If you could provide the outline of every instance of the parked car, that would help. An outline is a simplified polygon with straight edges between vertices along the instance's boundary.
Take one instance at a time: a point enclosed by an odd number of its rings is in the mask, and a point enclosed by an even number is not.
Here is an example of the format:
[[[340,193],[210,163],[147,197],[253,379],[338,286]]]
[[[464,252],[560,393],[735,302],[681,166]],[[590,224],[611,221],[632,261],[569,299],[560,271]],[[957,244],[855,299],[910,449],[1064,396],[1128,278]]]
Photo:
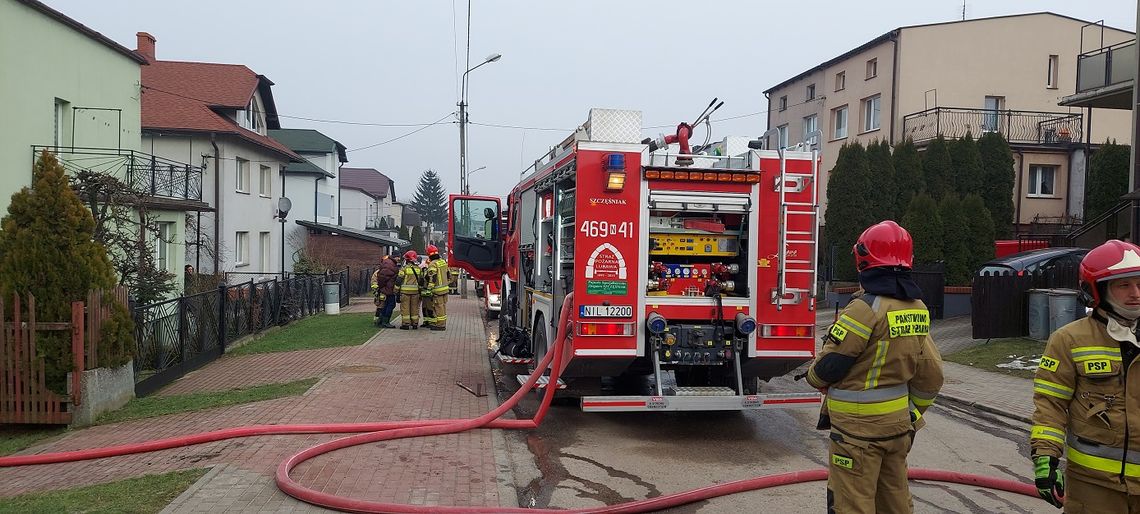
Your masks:
[[[993,274],[1014,273],[1021,275],[1064,265],[1078,266],[1083,257],[1088,253],[1089,249],[1072,247],[1057,247],[1020,252],[992,260],[983,265],[978,272],[979,275],[987,273]]]
[[[501,309],[501,280],[489,281],[484,283],[484,292],[483,297],[486,310],[487,319],[495,319],[499,317]]]

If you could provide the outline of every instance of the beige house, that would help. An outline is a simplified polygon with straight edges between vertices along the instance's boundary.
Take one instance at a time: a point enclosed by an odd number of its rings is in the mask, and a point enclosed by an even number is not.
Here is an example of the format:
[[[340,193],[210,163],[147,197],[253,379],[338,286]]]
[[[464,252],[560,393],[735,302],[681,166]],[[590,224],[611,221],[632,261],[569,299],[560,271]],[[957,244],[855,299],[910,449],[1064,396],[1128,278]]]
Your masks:
[[[910,136],[920,148],[940,134],[950,139],[990,131],[1000,131],[1014,148],[1018,183],[1014,190],[1015,215],[1021,227],[1043,220],[1069,220],[1083,212],[1085,166],[1088,146],[1113,138],[1122,143],[1131,142],[1130,113],[1113,110],[1057,106],[1061,99],[1074,93],[1077,75],[1076,56],[1084,48],[1105,46],[1135,38],[1135,34],[1052,13],[1043,12],[898,28],[788,79],[765,91],[769,107],[768,126],[779,129],[780,145],[796,144],[817,128],[822,131],[823,170],[833,168],[840,146],[848,141],[870,142],[883,139],[895,144]],[[820,190],[826,191],[827,177],[823,173]]]

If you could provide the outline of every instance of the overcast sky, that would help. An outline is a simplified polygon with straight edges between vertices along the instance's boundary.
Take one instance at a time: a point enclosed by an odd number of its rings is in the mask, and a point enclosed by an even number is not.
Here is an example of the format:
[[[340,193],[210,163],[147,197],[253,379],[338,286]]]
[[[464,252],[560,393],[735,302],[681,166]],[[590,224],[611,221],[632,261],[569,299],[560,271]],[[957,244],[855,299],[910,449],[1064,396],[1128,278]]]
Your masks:
[[[522,170],[587,119],[590,107],[641,109],[645,126],[674,126],[680,121],[691,121],[714,96],[726,102],[714,118],[714,141],[726,135],[758,135],[766,129],[764,89],[897,27],[961,19],[961,0],[887,0],[798,2],[736,1],[652,1],[579,0],[573,1],[477,0],[472,7],[470,43],[471,67],[495,52],[504,57],[469,73],[468,169],[487,168],[470,175],[472,193],[502,196],[516,183]],[[460,0],[353,1],[247,0],[196,0],[189,2],[125,0],[45,0],[49,5],[133,50],[138,30],[155,35],[158,59],[243,64],[274,81],[274,95],[284,128],[315,128],[350,148],[348,166],[378,168],[397,182],[397,199],[408,202],[424,169],[437,170],[449,191],[458,192],[458,118],[459,78],[465,68],[467,2]],[[966,18],[1048,11],[1135,31],[1136,3],[1130,0],[975,0],[966,2]],[[295,117],[363,123],[413,125],[388,127],[307,121]],[[645,130],[647,138],[669,130],[664,127]],[[1077,39],[1078,33],[1056,35]]]

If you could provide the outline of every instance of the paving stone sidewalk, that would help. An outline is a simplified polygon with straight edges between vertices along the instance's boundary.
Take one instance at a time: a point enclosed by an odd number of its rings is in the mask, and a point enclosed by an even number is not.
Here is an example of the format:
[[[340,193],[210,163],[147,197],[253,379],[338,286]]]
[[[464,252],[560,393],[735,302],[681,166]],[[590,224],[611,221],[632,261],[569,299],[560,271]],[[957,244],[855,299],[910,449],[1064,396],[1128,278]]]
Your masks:
[[[421,419],[466,418],[482,414],[495,406],[494,395],[478,398],[455,383],[492,390],[486,340],[477,298],[449,297],[447,332],[384,330],[360,346],[281,353],[223,357],[169,386],[162,394],[220,390],[315,377],[321,379],[302,396],[80,429],[21,453],[42,453],[115,445],[253,424],[328,423]],[[0,497],[107,482],[135,476],[210,466],[210,471],[163,512],[278,512],[323,510],[295,500],[278,491],[273,482],[274,469],[283,459],[309,446],[340,437],[336,435],[293,435],[253,437],[92,461],[0,469]],[[460,434],[372,444],[317,457],[294,470],[293,476],[306,486],[359,499],[426,505],[515,506],[514,494],[500,492],[500,473],[509,473],[509,465],[495,460],[503,437],[495,431],[479,430]],[[348,309],[372,311],[367,302]]]

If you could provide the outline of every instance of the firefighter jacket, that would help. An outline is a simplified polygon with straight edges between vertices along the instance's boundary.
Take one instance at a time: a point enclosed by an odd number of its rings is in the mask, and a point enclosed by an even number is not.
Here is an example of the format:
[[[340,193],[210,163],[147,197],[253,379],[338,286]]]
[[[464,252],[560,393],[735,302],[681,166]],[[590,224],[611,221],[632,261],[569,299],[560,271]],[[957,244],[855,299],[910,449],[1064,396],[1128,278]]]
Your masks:
[[[808,370],[807,380],[814,387],[827,390],[826,408],[829,413],[832,428],[847,436],[868,440],[882,440],[903,435],[922,426],[922,414],[933,402],[943,383],[942,364],[940,355],[929,336],[930,318],[928,310],[921,300],[901,300],[885,296],[872,295],[859,291],[851,302],[845,307],[827,335],[822,350]]]
[[[395,284],[398,271],[397,265],[391,258],[386,258],[381,261],[379,269],[373,274],[373,285],[380,294],[390,295],[395,293]]]
[[[397,276],[396,283],[398,284],[400,293],[418,295],[421,290],[421,285],[423,281],[423,272],[416,263],[408,263],[399,272]]]
[[[1128,380],[1129,371],[1137,365],[1134,358],[1138,350],[1131,342],[1119,342],[1108,335],[1105,315],[1098,309],[1091,315],[1060,328],[1050,336],[1034,378],[1034,410],[1030,441],[1033,455],[1046,455],[1060,458],[1067,447],[1068,472],[1080,476],[1083,480],[1132,495],[1140,494],[1140,374]]]
[[[447,295],[450,290],[450,279],[449,275],[450,271],[446,260],[441,257],[435,257],[430,260],[428,269],[432,271],[431,290],[432,294],[437,296],[442,295]]]

